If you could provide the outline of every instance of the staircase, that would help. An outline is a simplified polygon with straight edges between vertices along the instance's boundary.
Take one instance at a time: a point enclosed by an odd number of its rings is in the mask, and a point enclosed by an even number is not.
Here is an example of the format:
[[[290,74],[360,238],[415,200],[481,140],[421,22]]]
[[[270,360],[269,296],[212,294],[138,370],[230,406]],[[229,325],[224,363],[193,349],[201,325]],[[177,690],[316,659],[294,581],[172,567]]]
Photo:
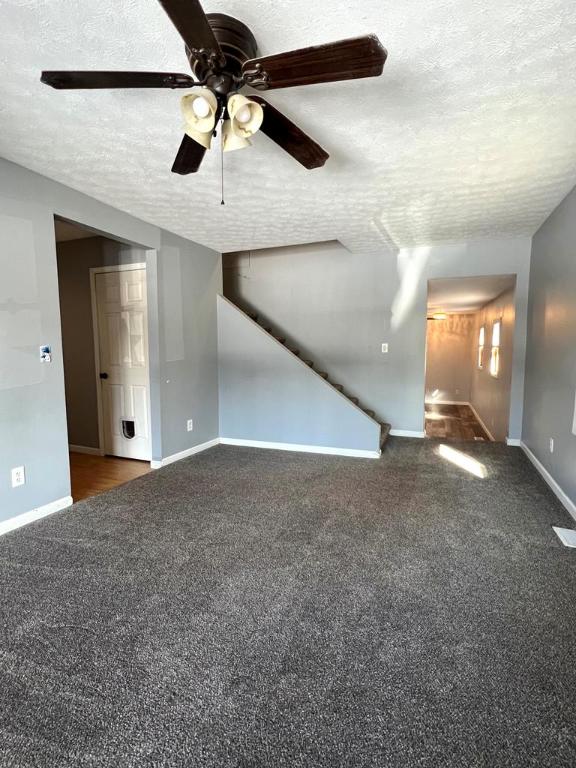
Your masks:
[[[252,321],[256,323],[267,333],[274,338],[288,350],[292,354],[298,357],[329,385],[335,389],[353,404],[380,425],[380,447],[381,451],[386,442],[391,428],[390,424],[378,421],[375,416],[374,411],[364,408],[360,403],[358,398],[347,393],[344,389],[343,385],[331,381],[327,372],[317,370],[312,360],[302,359],[300,349],[290,349],[287,344],[287,339],[281,335],[276,335],[266,320],[262,318],[255,312],[244,312]]]

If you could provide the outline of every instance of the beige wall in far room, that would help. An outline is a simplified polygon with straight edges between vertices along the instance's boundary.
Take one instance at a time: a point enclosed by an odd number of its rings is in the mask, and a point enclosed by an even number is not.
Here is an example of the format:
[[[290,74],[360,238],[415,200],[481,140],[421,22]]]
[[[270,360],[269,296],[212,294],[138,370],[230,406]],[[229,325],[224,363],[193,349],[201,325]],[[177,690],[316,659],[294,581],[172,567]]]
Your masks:
[[[475,318],[473,314],[451,314],[444,320],[427,320],[426,358],[426,401],[470,402],[471,388]]]
[[[477,347],[477,341],[480,327],[484,323],[485,333],[484,365],[482,369],[477,368],[475,356],[472,371],[470,402],[496,441],[504,441],[508,435],[510,403],[510,394],[513,360],[513,348],[515,320],[515,307],[514,290],[512,289],[499,296],[476,313],[474,336],[474,351]],[[489,368],[493,322],[502,319],[500,353],[500,369],[497,377],[491,376]]]

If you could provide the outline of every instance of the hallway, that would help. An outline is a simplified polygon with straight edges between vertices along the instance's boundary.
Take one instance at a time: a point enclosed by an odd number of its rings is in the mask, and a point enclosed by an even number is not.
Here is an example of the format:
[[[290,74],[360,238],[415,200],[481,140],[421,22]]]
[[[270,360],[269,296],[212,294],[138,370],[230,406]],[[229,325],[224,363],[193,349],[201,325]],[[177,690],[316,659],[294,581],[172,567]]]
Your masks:
[[[490,437],[482,426],[469,405],[464,404],[425,403],[425,425],[426,437],[448,440],[460,440],[491,441]]]

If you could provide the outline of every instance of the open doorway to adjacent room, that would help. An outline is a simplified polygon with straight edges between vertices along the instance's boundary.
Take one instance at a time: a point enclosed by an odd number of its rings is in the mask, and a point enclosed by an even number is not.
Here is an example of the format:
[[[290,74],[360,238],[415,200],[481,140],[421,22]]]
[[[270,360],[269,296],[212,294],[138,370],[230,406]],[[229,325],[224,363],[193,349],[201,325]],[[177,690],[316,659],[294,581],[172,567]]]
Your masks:
[[[437,279],[428,282],[426,362],[425,421],[426,436],[446,440],[505,441],[508,434],[515,318],[515,290],[516,278],[513,274],[480,277]]]
[[[55,217],[55,228],[58,274],[72,496],[76,502],[133,479],[150,470],[151,449],[149,364],[146,275],[146,250],[101,235],[77,224]]]

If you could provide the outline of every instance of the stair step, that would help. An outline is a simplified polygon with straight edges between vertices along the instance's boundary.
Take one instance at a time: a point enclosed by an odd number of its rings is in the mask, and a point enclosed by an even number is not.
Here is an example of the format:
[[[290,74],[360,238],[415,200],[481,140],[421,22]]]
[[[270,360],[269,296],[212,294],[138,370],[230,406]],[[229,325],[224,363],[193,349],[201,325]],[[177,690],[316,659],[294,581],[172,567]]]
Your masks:
[[[337,384],[333,384],[332,386],[341,393],[343,392],[343,385]]]
[[[307,365],[312,368],[314,364],[313,361],[307,360],[303,360],[303,362]]]
[[[359,399],[357,397],[349,396],[347,394],[348,399],[356,405],[360,404],[359,403]]]
[[[328,373],[324,372],[318,372],[318,375],[324,379],[324,380],[328,380]]]
[[[292,354],[293,354],[298,357],[299,357],[301,353],[300,350],[292,350]]]
[[[364,411],[369,417],[374,418],[375,416],[375,412],[371,410],[367,409],[363,409]]]
[[[381,449],[386,442],[390,432],[391,425],[387,423],[381,423],[380,426],[381,426],[380,447]]]
[[[258,320],[258,314],[251,312],[253,313],[248,313],[248,317],[254,321],[255,322],[259,321]]]
[[[287,344],[286,343],[286,338],[282,337],[275,337],[278,342],[283,345]]]

